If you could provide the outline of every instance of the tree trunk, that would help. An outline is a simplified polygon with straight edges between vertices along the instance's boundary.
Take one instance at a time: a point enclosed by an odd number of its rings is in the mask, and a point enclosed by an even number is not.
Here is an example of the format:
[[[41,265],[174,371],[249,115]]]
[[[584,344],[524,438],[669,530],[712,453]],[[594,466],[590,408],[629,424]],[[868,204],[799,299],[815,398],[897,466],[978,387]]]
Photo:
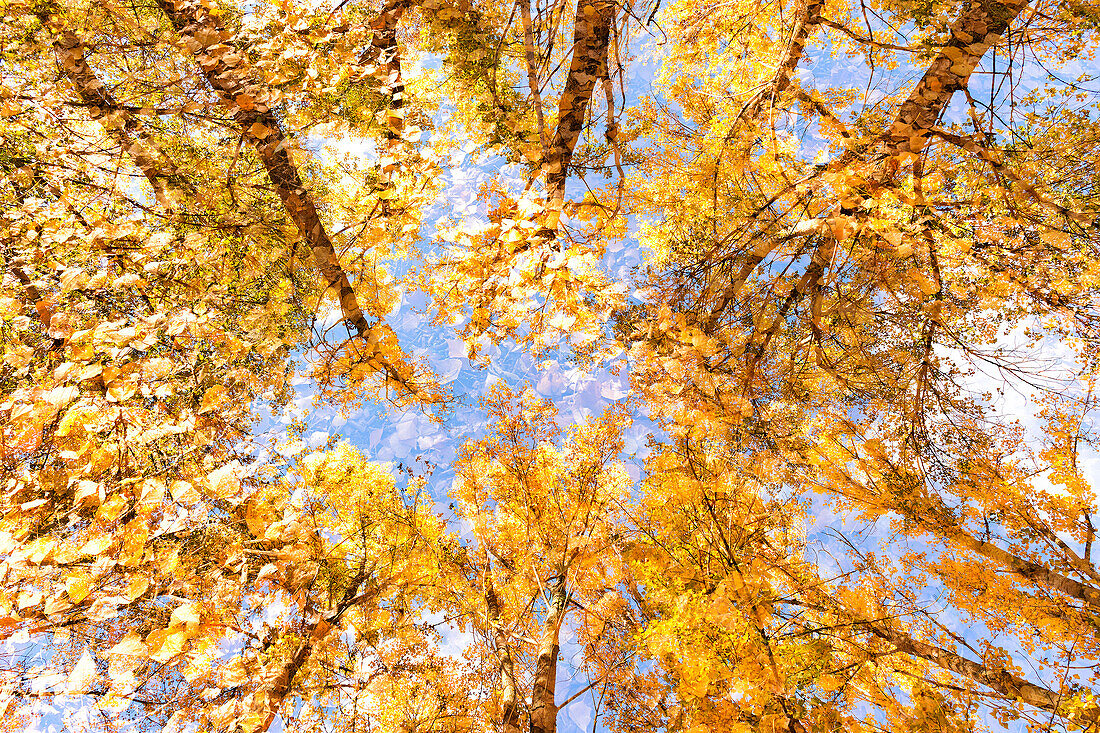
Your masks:
[[[1027,7],[1027,0],[979,0],[968,7],[951,27],[951,37],[901,107],[887,133],[883,137],[888,154],[903,152],[920,153],[927,144],[929,131],[936,125],[954,93],[966,87],[969,79],[986,51],[1005,34],[1009,25]]]
[[[279,666],[266,685],[267,689],[257,693],[253,700],[252,713],[258,715],[259,726],[249,733],[265,733],[269,729],[284,701],[291,693],[293,683],[302,666],[309,660],[318,642],[322,641],[334,627],[338,626],[345,613],[353,607],[365,601],[373,600],[377,594],[377,588],[363,593],[358,592],[365,579],[365,573],[360,573],[351,582],[337,606],[320,616],[313,624],[309,637],[300,642],[291,656]]]
[[[86,105],[92,118],[102,123],[108,135],[135,163],[149,183],[157,201],[165,210],[172,211],[176,206],[174,188],[184,188],[179,183],[179,175],[174,164],[149,142],[140,122],[133,114],[122,108],[88,64],[84,44],[72,32],[62,31],[53,43],[59,64],[82,101]]]
[[[1090,728],[1100,722],[1100,710],[1095,707],[1084,707],[1070,717],[1062,707],[1070,699],[1050,690],[1017,677],[1006,670],[995,670],[950,651],[915,639],[908,635],[890,628],[885,622],[867,621],[866,625],[874,635],[889,642],[899,652],[923,659],[954,673],[995,690],[1009,700],[1015,700],[1060,716],[1087,722]]]
[[[488,610],[488,620],[499,667],[499,682],[501,694],[501,733],[520,733],[520,721],[518,697],[511,649],[506,635],[503,630],[499,601],[490,577],[486,572],[485,597]]]
[[[374,31],[370,45],[359,58],[359,65],[374,67],[366,73],[378,80],[380,93],[390,98],[386,108],[387,129],[386,134],[388,147],[392,150],[401,140],[404,130],[404,86],[401,59],[397,42],[397,26],[406,8],[412,5],[411,0],[388,0],[379,16],[372,24]],[[384,208],[388,206],[388,201],[383,201]]]
[[[927,530],[965,548],[986,559],[994,562],[1029,582],[1046,587],[1082,601],[1096,611],[1100,611],[1100,590],[1092,586],[1069,577],[1040,564],[1021,558],[1006,551],[993,543],[981,541],[954,524],[948,525],[934,524],[919,516],[911,517],[918,525]]]
[[[915,491],[905,494],[905,506],[896,501],[883,501],[878,492],[864,485],[846,472],[834,467],[850,489],[845,495],[857,501],[882,510],[897,512],[929,534],[970,551],[1000,566],[1027,581],[1082,601],[1093,610],[1100,611],[1100,589],[1067,576],[1039,563],[1019,557],[990,542],[979,540],[958,524],[951,512],[936,495],[917,496]],[[804,455],[804,459],[809,463],[808,457]]]
[[[319,217],[312,195],[306,188],[288,153],[290,143],[271,109],[278,96],[251,76],[245,55],[221,40],[226,36],[220,18],[208,10],[197,0],[157,0],[158,5],[169,19],[186,47],[191,50],[207,81],[230,111],[243,137],[256,151],[288,215],[311,248],[315,265],[324,280],[326,292],[332,289],[337,293],[343,319],[355,337],[351,351],[355,360],[385,374],[387,383],[426,403],[438,403],[443,399],[413,384],[413,369],[387,357],[379,344],[385,340],[392,340],[392,332],[385,323],[370,323],[359,305],[355,291],[341,265],[333,244]],[[381,21],[383,32],[400,14],[387,8]]]
[[[288,148],[290,144],[271,109],[275,100],[270,90],[251,78],[244,55],[221,41],[223,30],[220,19],[195,0],[157,0],[158,5],[169,19],[185,45],[191,50],[207,81],[232,113],[244,138],[256,150],[287,213],[311,248],[315,263],[328,288],[336,288],[344,319],[357,335],[367,337],[372,327],[360,307],[350,282],[340,264],[332,243],[319,218],[316,206],[289,157]]]
[[[536,664],[534,684],[532,691],[531,720],[530,733],[556,733],[557,709],[555,695],[557,668],[559,652],[559,633],[568,597],[564,578],[558,578],[551,582],[549,607],[543,625]]]
[[[547,191],[552,209],[559,209],[564,199],[569,164],[585,121],[587,109],[597,82],[606,63],[611,29],[615,18],[615,4],[606,0],[578,0],[574,28],[573,55],[564,88],[559,99],[558,122],[543,168],[547,177]]]

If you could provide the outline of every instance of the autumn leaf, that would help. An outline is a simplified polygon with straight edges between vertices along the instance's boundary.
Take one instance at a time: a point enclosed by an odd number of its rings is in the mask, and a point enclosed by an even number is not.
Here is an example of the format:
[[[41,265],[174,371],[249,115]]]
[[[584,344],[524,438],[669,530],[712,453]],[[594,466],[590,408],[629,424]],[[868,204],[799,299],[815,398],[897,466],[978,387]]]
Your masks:
[[[85,650],[70,673],[65,686],[66,692],[73,694],[83,693],[89,691],[98,679],[98,674],[95,662],[90,652]]]

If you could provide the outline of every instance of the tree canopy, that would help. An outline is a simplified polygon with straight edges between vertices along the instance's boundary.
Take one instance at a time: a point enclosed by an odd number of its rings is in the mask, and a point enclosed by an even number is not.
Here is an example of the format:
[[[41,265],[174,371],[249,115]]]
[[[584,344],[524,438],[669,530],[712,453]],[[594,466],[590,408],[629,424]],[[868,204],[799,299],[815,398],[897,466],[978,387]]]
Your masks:
[[[639,0],[254,0],[0,0],[0,717],[11,730],[460,733],[844,731],[1100,730],[1100,566],[1091,554],[1097,527],[1095,389],[1100,360],[1100,6],[1075,0]],[[310,433],[319,414],[376,416],[372,428]],[[597,400],[577,399],[578,384],[596,384]]]

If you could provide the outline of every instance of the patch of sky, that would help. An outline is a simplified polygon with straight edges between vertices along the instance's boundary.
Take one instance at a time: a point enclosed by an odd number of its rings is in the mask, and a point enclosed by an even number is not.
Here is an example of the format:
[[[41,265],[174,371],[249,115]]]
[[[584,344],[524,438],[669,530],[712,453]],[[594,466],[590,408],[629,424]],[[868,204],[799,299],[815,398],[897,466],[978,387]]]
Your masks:
[[[517,390],[529,387],[558,406],[561,426],[578,423],[603,411],[610,404],[628,397],[630,375],[624,363],[609,364],[592,371],[576,366],[566,350],[537,362],[526,350],[513,343],[485,344],[482,349],[483,363],[471,363],[466,345],[450,328],[429,326],[430,306],[424,293],[405,290],[387,320],[405,348],[417,357],[424,357],[461,402],[445,423],[434,422],[420,409],[393,410],[371,403],[346,415],[314,402],[315,388],[310,380],[300,375],[291,382],[298,393],[284,415],[265,418],[259,433],[280,434],[292,420],[302,420],[307,426],[303,439],[276,441],[274,448],[259,447],[254,454],[263,461],[280,452],[286,459],[323,445],[333,436],[356,445],[371,459],[423,472],[432,469],[426,488],[441,513],[447,514],[448,494],[455,478],[451,466],[460,444],[485,433],[489,423],[478,402],[495,383],[502,382]],[[518,196],[527,184],[527,170],[496,155],[459,150],[450,159],[444,187],[424,219],[431,226],[459,219],[472,232],[489,223],[477,193],[491,178],[511,195]],[[627,463],[627,471],[636,483],[642,477],[638,462],[648,453],[647,441],[656,430],[643,413],[625,434],[625,453],[635,458]],[[642,261],[634,238],[630,238],[609,248],[602,265],[622,281],[629,280],[632,269]],[[561,719],[562,731],[590,730],[594,716],[593,702],[581,695],[571,702]],[[452,624],[438,623],[443,652],[459,657],[473,639]],[[585,682],[572,679],[564,663],[559,672],[559,699],[567,699],[584,688]],[[563,630],[563,650],[567,655],[580,653],[570,629]],[[469,527],[453,521],[453,528],[465,541],[470,541]],[[365,156],[375,154],[371,145],[362,144],[359,149]],[[427,247],[434,238],[424,237]]]
[[[460,400],[460,406],[445,424],[435,423],[417,409],[396,412],[371,404],[346,416],[313,402],[313,387],[308,380],[296,379],[297,398],[282,417],[264,420],[264,428],[277,431],[293,420],[306,420],[309,439],[279,443],[276,451],[288,457],[323,444],[331,435],[351,441],[375,460],[440,467],[430,488],[438,500],[449,484],[449,466],[462,439],[483,432],[486,422],[477,402],[495,382],[502,381],[517,389],[527,385],[559,406],[563,422],[578,422],[628,395],[629,375],[620,362],[615,374],[608,368],[591,372],[575,367],[566,351],[537,363],[526,351],[509,342],[483,345],[481,365],[469,362],[466,345],[449,329],[429,326],[430,304],[421,292],[402,292],[399,302],[386,319],[406,349],[415,356],[425,358],[441,380]],[[426,257],[438,256],[439,229],[457,222],[469,233],[481,232],[489,223],[479,192],[490,180],[509,195],[518,198],[529,184],[528,168],[467,144],[453,151],[445,167],[443,188],[424,216],[426,226],[422,233]],[[641,256],[632,238],[611,244],[602,265],[618,280],[629,280],[632,269],[641,263]],[[650,84],[656,64],[652,59],[647,63],[631,66],[622,92],[632,104]],[[339,153],[375,158],[378,152],[371,141],[347,139],[326,145]],[[438,65],[439,59],[425,58],[424,67]],[[270,451],[261,448],[256,455],[266,458]],[[445,105],[439,115],[448,114]],[[570,189],[570,195],[583,193]]]
[[[939,347],[936,354],[945,365],[953,365],[964,373],[959,384],[976,397],[992,422],[1017,423],[1023,431],[1023,443],[1015,458],[1028,462],[1046,443],[1040,400],[1044,393],[1054,392],[1070,399],[1084,399],[1088,388],[1074,377],[1082,368],[1072,347],[1032,320],[1006,326],[987,350],[970,352]],[[810,497],[806,558],[816,564],[821,579],[842,586],[855,582],[861,572],[860,554],[874,553],[876,561],[898,577],[909,574],[900,564],[906,552],[921,553],[934,563],[946,554],[941,544],[929,535],[909,536],[896,532],[891,523],[901,518],[888,513],[870,522],[839,506],[834,497],[816,493]],[[919,584],[911,583],[906,589],[918,606],[961,641],[977,648],[985,642],[1002,647],[1014,659],[1027,660],[1021,673],[1027,680],[1056,688],[1063,669],[1056,663],[1041,671],[1034,651],[1024,648],[1018,635],[993,629],[957,608],[948,598],[948,589],[934,576]],[[1084,441],[1079,446],[1078,463],[1086,477],[1100,475],[1100,454]],[[1029,490],[1063,496],[1065,490],[1049,481],[1048,470],[1032,475]],[[1086,549],[1062,532],[1058,538],[1084,556]],[[980,721],[992,731],[1005,728],[988,714]],[[987,530],[993,537],[1005,536],[1004,528],[993,520]],[[1082,430],[1092,432],[1096,422],[1089,418]],[[1090,660],[1076,660],[1085,665]]]
[[[1071,343],[1033,319],[1005,326],[994,343],[986,349],[967,352],[957,349],[939,348],[938,357],[964,370],[963,386],[979,399],[990,421],[1018,425],[1024,434],[1021,446],[1011,458],[1035,465],[1038,471],[1030,479],[1030,490],[1060,496],[1067,495],[1064,488],[1050,481],[1048,469],[1043,470],[1034,457],[1049,443],[1043,411],[1043,396],[1056,394],[1081,411],[1091,397],[1091,387],[1077,376],[1085,370]],[[1089,439],[1078,442],[1076,462],[1084,476],[1100,476],[1100,454]],[[1094,434],[1097,427],[1095,417],[1085,412],[1081,436]],[[1059,535],[1062,540],[1079,551],[1084,550],[1067,535]],[[1100,510],[1100,505],[1090,507],[1093,514]]]

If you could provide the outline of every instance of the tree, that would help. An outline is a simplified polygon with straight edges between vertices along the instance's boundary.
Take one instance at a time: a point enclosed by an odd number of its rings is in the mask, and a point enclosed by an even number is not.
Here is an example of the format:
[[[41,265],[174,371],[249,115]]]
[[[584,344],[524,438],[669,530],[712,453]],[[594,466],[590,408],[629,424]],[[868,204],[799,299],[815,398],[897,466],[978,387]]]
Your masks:
[[[669,212],[651,234],[656,253],[651,317],[626,332],[647,364],[644,389],[680,431],[699,424],[699,410],[712,431],[725,430],[742,449],[789,462],[801,485],[818,487],[869,519],[890,518],[896,537],[930,537],[934,547],[907,551],[901,564],[860,554],[858,563],[880,603],[877,614],[926,616],[914,600],[929,577],[945,582],[953,608],[976,624],[1010,637],[1003,647],[990,639],[975,659],[916,650],[920,645],[884,630],[880,639],[982,685],[994,680],[981,667],[1011,676],[1022,661],[1007,650],[1018,643],[1056,668],[1096,639],[1091,623],[1092,564],[1078,552],[1091,544],[1091,489],[1071,477],[1087,414],[1094,358],[1091,278],[1066,279],[1054,272],[1085,272],[1095,249],[1095,202],[1041,185],[1029,156],[1063,155],[1031,131],[1038,111],[1020,126],[1005,113],[1011,94],[984,103],[971,93],[971,76],[988,48],[1022,43],[1047,54],[1038,38],[1010,30],[1017,17],[1047,17],[1047,8],[983,3],[915,21],[929,36],[892,39],[879,28],[856,32],[842,12],[805,6],[790,35],[833,29],[880,63],[896,53],[926,54],[931,63],[915,87],[849,121],[829,109],[827,99],[845,90],[803,90],[786,75],[803,48],[796,39],[770,85],[753,94],[749,74],[745,101],[712,93],[759,58],[750,54],[723,58],[717,75],[704,46],[687,52],[668,82],[685,86],[687,125],[659,111],[652,124],[682,149],[652,160],[668,174],[647,173],[646,181],[685,180],[682,189],[644,184],[646,206],[658,205]],[[980,359],[1019,373],[1020,365],[996,345],[998,325],[1008,318],[1035,323],[1035,339],[1056,334],[1078,345],[1070,394],[1049,397],[1047,446],[1033,463],[1022,458],[1023,444],[1011,427],[992,423],[980,398],[965,389],[965,364]],[[781,133],[797,131],[781,116],[797,105],[834,144],[835,155],[813,166],[783,149]],[[1031,693],[1015,682],[992,683],[998,693],[1050,710],[1080,692],[1051,679],[1048,691]],[[971,131],[941,122],[955,92],[965,98]],[[1061,492],[1036,491],[1035,476],[1047,470],[1067,487]],[[1090,22],[1067,13],[1054,22],[1061,31]],[[1019,101],[1030,105],[1060,91],[1036,89]],[[1064,60],[1077,53],[1072,43],[1058,52]],[[763,24],[745,42],[770,35]],[[963,640],[939,638],[950,649]]]
[[[200,69],[188,70],[146,107],[127,104],[135,92],[101,78],[128,80],[144,90],[159,80],[133,74],[134,50],[169,76],[177,56],[150,38],[164,20],[145,12],[126,17],[47,5],[17,6],[4,36],[25,59],[19,92],[5,121],[6,393],[3,456],[5,474],[6,633],[54,634],[53,657],[69,676],[59,691],[101,696],[103,709],[122,715],[135,701],[144,707],[136,718],[152,724],[199,718],[223,726],[234,721],[249,729],[266,728],[330,627],[354,606],[377,602],[390,592],[386,576],[376,577],[373,553],[338,582],[331,577],[324,602],[309,593],[330,556],[317,525],[288,501],[287,483],[278,473],[259,472],[241,446],[264,402],[277,407],[287,399],[288,351],[306,343],[321,295],[336,285],[342,314],[356,330],[349,347],[359,360],[365,353],[364,317],[276,129],[259,134],[269,116],[243,117],[253,142],[277,138],[256,151],[273,188],[255,188],[237,169],[241,152],[202,117],[211,108],[188,101]],[[24,648],[4,677],[9,698],[26,696],[43,670],[29,661],[38,651]],[[229,657],[214,687],[205,677],[222,644],[242,634],[261,650]],[[274,618],[257,626],[254,612],[282,594],[299,600],[298,618]],[[134,42],[112,56],[108,39],[126,19]],[[401,368],[385,357],[385,382],[413,391]],[[294,264],[310,256],[296,240],[303,234],[323,281]],[[145,179],[153,196],[134,189],[129,167]]]
[[[616,730],[963,730],[1024,715],[1036,729],[1095,729],[1100,573],[1092,559],[1096,500],[1088,470],[1097,361],[1097,210],[1096,9],[1041,0],[913,3],[502,3],[461,0],[248,4],[170,0],[131,5],[7,0],[0,26],[0,254],[3,258],[0,461],[2,477],[0,632],[10,640],[0,681],[1,708],[21,716],[52,696],[82,696],[112,722],[266,731],[278,717],[315,730],[555,730],[560,718],[559,673],[599,699],[599,722]],[[450,527],[427,500],[434,483],[399,486],[388,470],[345,444],[266,463],[256,460],[256,422],[290,403],[289,378],[301,360],[320,400],[349,410],[372,398],[444,421],[462,402],[386,318],[407,289],[431,303],[423,322],[461,338],[475,363],[506,342],[589,369],[629,369],[633,399],[565,432],[552,403],[500,387],[483,404],[491,426],[458,453]],[[485,220],[429,217],[453,153],[467,144],[525,173],[521,192],[492,180],[482,192]],[[1035,429],[1003,419],[977,383],[980,367],[1036,392]],[[632,412],[655,420],[637,488],[621,465]],[[660,70],[647,97],[629,85],[643,33],[660,36]],[[1006,325],[1033,350],[1056,349],[1058,375],[1004,345]],[[641,247],[646,260],[631,276],[603,266],[608,251]],[[474,637],[460,657],[447,656],[441,639],[468,629]],[[826,535],[811,515],[827,508],[847,518]],[[564,628],[578,646],[573,667],[559,660]],[[342,139],[365,141],[371,155],[341,156]]]
[[[980,56],[993,44],[1014,42],[1007,30],[1024,6],[979,4],[963,9],[951,24],[929,21],[927,42],[870,39],[810,6],[794,25],[795,38],[807,25],[835,29],[873,54],[923,51],[932,57],[926,73],[894,108],[881,105],[851,122],[839,120],[817,91],[802,91],[781,71],[757,96],[717,103],[706,93],[757,59],[743,54],[702,82],[692,82],[707,48],[689,52],[670,83],[686,85],[698,106],[684,105],[699,133],[685,136],[664,113],[655,118],[656,129],[687,150],[653,162],[671,171],[647,182],[687,175],[683,189],[650,186],[646,205],[658,204],[669,212],[651,234],[657,255],[652,316],[627,332],[645,356],[644,389],[680,432],[704,426],[763,458],[779,457],[800,475],[790,480],[840,497],[837,506],[890,520],[897,537],[932,537],[933,548],[907,551],[900,564],[861,553],[856,566],[879,604],[870,615],[928,617],[916,602],[929,576],[945,583],[954,609],[977,624],[1015,638],[1002,646],[991,640],[970,659],[951,650],[965,641],[930,627],[928,639],[948,648],[934,650],[891,629],[875,628],[874,641],[929,662],[1007,697],[1055,712],[1081,690],[1052,679],[1042,691],[1011,680],[1021,661],[1007,650],[1018,643],[1056,668],[1096,639],[1090,623],[1092,564],[1077,553],[1089,544],[1091,490],[1060,469],[1075,462],[1089,403],[1085,390],[1092,380],[1092,312],[1078,306],[1092,298],[1089,277],[1070,282],[1052,273],[1082,271],[1095,243],[1093,202],[1042,188],[1017,148],[1042,156],[1043,143],[1024,126],[993,131],[1000,114],[965,90]],[[997,348],[995,331],[1003,318],[1035,319],[1037,339],[1053,333],[1080,339],[1074,393],[1050,398],[1048,444],[1036,466],[1021,459],[1022,442],[1010,427],[992,424],[980,397],[966,394],[962,366],[978,358],[1018,372],[1009,354]],[[796,104],[838,145],[833,160],[813,166],[783,150],[775,127]],[[965,92],[973,133],[940,124],[953,92]],[[1034,476],[1050,467],[1067,492],[1036,491]],[[980,180],[996,181],[998,198],[965,194]],[[1095,713],[1079,708],[1059,712],[1091,721]],[[1073,652],[1059,633],[1072,626]],[[746,176],[726,175],[725,168],[752,171]],[[1035,91],[1027,101],[1035,102],[1053,90]],[[993,142],[1001,136],[1013,141],[1004,150]],[[788,60],[803,50],[792,41]],[[866,610],[856,623],[874,623]]]
[[[627,419],[624,410],[612,408],[602,417],[574,427],[562,441],[552,405],[528,392],[520,397],[503,388],[493,388],[484,405],[494,422],[488,438],[465,444],[456,462],[458,517],[471,524],[473,538],[459,554],[454,617],[468,616],[484,643],[491,667],[494,710],[486,723],[513,733],[526,729],[540,733],[555,733],[560,707],[556,693],[562,630],[571,621],[582,656],[571,674],[591,680],[586,687],[605,690],[633,666],[634,650],[617,646],[623,630],[637,625],[622,589],[623,570],[618,551],[623,523],[622,509],[631,480],[617,459],[623,450],[621,434]]]

